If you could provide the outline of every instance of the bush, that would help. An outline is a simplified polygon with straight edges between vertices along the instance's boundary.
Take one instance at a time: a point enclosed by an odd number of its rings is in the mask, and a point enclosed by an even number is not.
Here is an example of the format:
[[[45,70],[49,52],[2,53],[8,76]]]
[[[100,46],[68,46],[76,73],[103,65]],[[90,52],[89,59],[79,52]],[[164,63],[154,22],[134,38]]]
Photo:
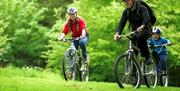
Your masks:
[[[44,60],[41,56],[43,51],[47,50],[46,49],[44,46],[48,44],[48,36],[46,35],[48,31],[48,28],[44,27],[38,23],[44,18],[44,14],[43,13],[48,9],[44,8],[40,8],[38,7],[39,5],[33,1],[25,0],[1,0],[0,3],[1,10],[0,14],[4,21],[6,27],[4,27],[3,35],[12,40],[9,40],[9,45],[6,51],[7,51],[4,55],[5,59],[15,64],[16,65],[18,65],[24,61],[22,65],[32,65],[45,66],[45,58]],[[17,62],[17,60],[20,60],[20,62]]]

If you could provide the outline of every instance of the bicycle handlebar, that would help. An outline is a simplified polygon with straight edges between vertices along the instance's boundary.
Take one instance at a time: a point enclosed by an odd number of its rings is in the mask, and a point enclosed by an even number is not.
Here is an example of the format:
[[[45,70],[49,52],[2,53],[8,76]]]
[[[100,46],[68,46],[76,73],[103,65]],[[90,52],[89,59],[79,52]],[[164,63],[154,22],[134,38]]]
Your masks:
[[[128,34],[122,35],[120,36],[123,37],[129,37],[131,35],[135,34],[135,31],[129,33]]]
[[[71,38],[65,38],[61,40],[64,42],[68,42],[68,41],[72,42],[73,39]]]
[[[170,44],[166,44],[158,45],[154,45],[153,46],[153,47],[157,47],[170,46],[175,44],[171,43]],[[153,45],[151,45],[147,45],[150,47]]]

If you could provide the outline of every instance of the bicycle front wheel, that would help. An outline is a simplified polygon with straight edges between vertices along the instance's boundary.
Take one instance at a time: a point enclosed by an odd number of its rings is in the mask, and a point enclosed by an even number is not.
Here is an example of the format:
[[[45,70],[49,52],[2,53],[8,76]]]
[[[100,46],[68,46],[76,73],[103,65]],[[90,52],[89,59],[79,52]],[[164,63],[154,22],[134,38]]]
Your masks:
[[[75,80],[76,76],[76,65],[75,65],[73,57],[68,55],[64,55],[64,56],[62,60],[62,70],[64,78],[66,81],[71,80]]]
[[[114,67],[115,71],[115,79],[119,86],[119,87],[123,88],[126,87],[131,87],[136,88],[140,87],[141,73],[140,69],[137,63],[134,58],[129,56],[131,55],[125,54],[124,54],[120,56],[116,59],[115,68]]]

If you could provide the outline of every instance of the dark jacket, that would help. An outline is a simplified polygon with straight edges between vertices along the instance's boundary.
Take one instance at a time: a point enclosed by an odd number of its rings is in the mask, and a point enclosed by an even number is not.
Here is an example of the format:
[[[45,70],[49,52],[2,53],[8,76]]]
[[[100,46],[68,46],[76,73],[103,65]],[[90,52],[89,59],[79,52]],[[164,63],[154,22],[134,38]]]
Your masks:
[[[142,25],[145,25],[145,28],[143,29],[147,30],[151,30],[152,29],[148,27],[152,27],[149,25],[151,25],[150,18],[148,10],[145,6],[141,5],[136,2],[135,3],[136,7],[133,11],[129,9],[126,8],[123,13],[121,18],[117,29],[116,32],[119,32],[120,35],[123,30],[125,26],[127,21],[129,21],[130,24],[133,32],[135,30]]]

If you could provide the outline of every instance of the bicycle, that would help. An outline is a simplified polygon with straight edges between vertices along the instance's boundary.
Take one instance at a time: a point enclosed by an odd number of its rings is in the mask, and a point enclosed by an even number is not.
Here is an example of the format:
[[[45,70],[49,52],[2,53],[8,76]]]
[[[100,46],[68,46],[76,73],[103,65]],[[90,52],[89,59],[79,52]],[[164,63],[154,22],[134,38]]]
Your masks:
[[[160,68],[160,72],[159,74],[158,72],[159,76],[160,85],[166,87],[168,86],[168,74],[167,63],[165,63],[166,67],[166,70],[161,70]],[[156,47],[160,47],[160,50],[156,53],[158,54],[154,53],[153,54],[155,55],[153,55],[157,63],[157,65],[159,65],[159,61],[160,61],[159,55],[163,47],[168,46],[174,45],[172,44],[164,44],[162,45],[153,45],[154,49]],[[150,45],[149,45],[150,47],[152,46]],[[163,71],[164,71],[164,72],[163,73]]]
[[[62,69],[64,78],[66,81],[71,80],[75,80],[77,75],[79,74],[79,77],[80,81],[88,81],[89,77],[89,68],[88,63],[85,63],[85,60],[81,53],[80,48],[78,48],[79,50],[76,49],[74,43],[73,44],[73,39],[70,39],[66,38],[68,39],[63,39],[64,42],[70,42],[71,44],[72,45],[68,48],[67,49],[62,60]],[[89,63],[89,56],[87,56],[87,60]]]
[[[138,64],[136,60],[137,58],[134,52],[134,50],[140,51],[140,49],[132,44],[131,34],[132,35],[134,35],[135,32],[131,32],[131,33],[124,35],[122,35],[122,39],[123,37],[127,37],[130,41],[129,42],[129,49],[123,54],[118,56],[116,60],[115,67],[115,77],[117,84],[118,82],[119,87],[123,88],[128,84],[133,85],[135,89],[136,88],[140,87],[141,83],[141,78],[143,75],[146,86],[150,88],[151,87],[155,87],[157,83],[157,77],[156,66],[154,61],[152,57],[151,58],[151,63],[147,65],[143,60],[141,63],[141,68]],[[123,69],[121,73],[119,71],[121,68],[122,70],[124,66],[124,71]],[[119,63],[121,62],[126,62],[124,63]]]
[[[136,88],[140,87],[141,76],[141,72],[140,67],[139,67],[135,57],[134,49],[138,50],[140,48],[135,47],[137,46],[132,45],[132,40],[130,36],[134,34],[134,32],[131,32],[131,33],[124,35],[122,35],[122,39],[124,37],[128,37],[126,38],[130,39],[129,44],[129,48],[126,52],[126,53],[123,54],[118,56],[116,60],[115,61],[114,71],[115,75],[115,79],[119,86],[119,87],[124,88],[126,86],[134,86],[134,88]]]

